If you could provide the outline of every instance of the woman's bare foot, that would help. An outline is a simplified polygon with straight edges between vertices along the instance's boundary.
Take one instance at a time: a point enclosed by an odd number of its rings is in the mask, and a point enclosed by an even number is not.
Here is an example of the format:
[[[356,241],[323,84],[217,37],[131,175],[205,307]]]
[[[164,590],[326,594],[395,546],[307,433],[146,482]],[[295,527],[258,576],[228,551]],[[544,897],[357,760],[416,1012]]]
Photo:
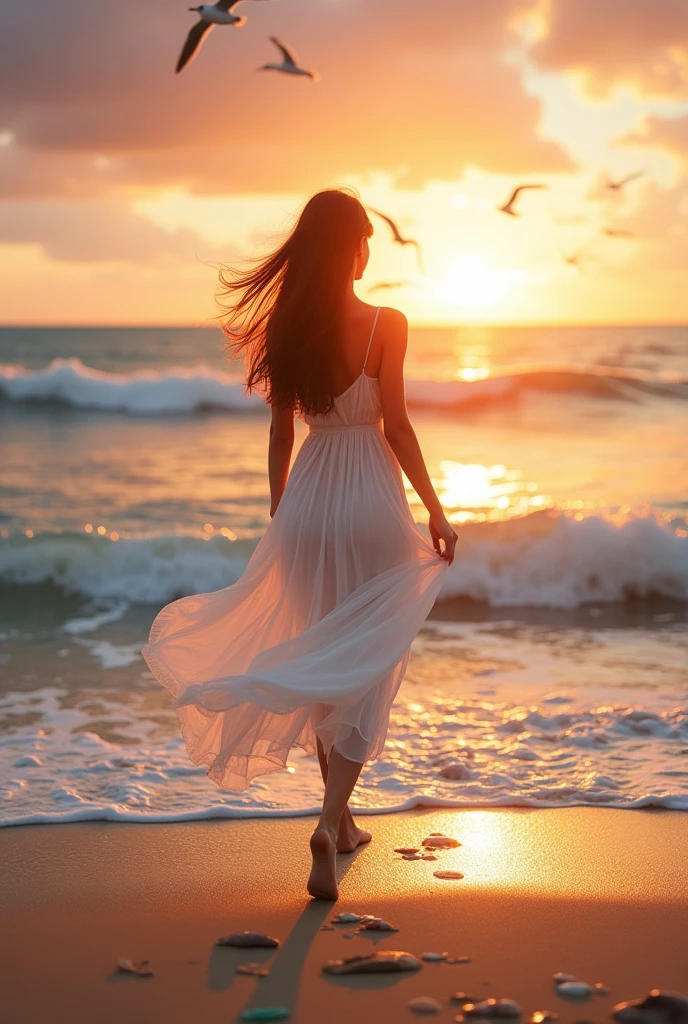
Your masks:
[[[335,871],[335,855],[336,843],[334,835],[322,827],[318,827],[311,836],[310,847],[313,859],[313,865],[307,885],[307,889],[310,895],[317,899],[338,900],[338,890]]]
[[[341,817],[336,846],[337,853],[347,853],[352,852],[359,846],[367,843],[371,841],[372,837],[371,833],[357,827],[348,808]]]

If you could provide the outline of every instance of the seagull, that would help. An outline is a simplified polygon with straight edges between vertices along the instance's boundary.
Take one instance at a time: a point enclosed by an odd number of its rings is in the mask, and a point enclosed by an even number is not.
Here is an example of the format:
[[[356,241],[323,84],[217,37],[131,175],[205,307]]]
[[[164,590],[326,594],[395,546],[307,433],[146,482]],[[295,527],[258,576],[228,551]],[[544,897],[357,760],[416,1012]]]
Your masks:
[[[527,184],[516,187],[507,202],[502,206],[497,208],[499,211],[511,216],[520,216],[520,214],[513,208],[521,192],[525,190],[549,188],[547,184]]]
[[[391,230],[394,242],[402,246],[411,245],[416,248],[417,259],[420,272],[424,273],[422,258],[422,252],[420,244],[417,240],[410,238],[406,238],[402,236],[396,223],[389,217],[383,213],[373,208],[369,208],[372,213],[384,220]]]
[[[559,249],[560,254],[563,260],[566,264],[575,268],[580,272],[581,270],[581,258],[585,249],[586,249],[589,243],[587,243],[572,253],[568,254]]]
[[[278,49],[282,55],[283,59],[281,63],[267,63],[258,68],[259,71],[270,70],[292,75],[309,77],[312,81],[318,81],[318,75],[315,71],[301,67],[294,52],[277,38],[271,35],[270,40]]]
[[[623,179],[615,180],[609,179],[606,184],[606,188],[612,191],[619,192],[627,184],[645,175],[647,173],[643,170],[632,173]]]
[[[175,70],[177,74],[190,62],[197,52],[205,35],[217,25],[229,25],[240,28],[245,22],[247,18],[232,13],[233,8],[244,0],[219,0],[214,4],[203,4],[188,9],[199,13],[201,19],[190,29]]]

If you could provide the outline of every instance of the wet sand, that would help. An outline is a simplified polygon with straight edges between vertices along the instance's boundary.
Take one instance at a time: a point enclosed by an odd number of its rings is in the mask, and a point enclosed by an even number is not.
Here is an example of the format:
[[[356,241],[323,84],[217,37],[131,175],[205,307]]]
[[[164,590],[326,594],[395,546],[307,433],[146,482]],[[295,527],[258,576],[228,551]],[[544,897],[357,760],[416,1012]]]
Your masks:
[[[148,825],[94,823],[8,828],[0,831],[3,882],[0,892],[0,987],[4,1020],[14,1024],[52,1020],[71,1024],[229,1022],[251,1006],[286,1006],[300,1022],[412,1020],[407,1000],[429,994],[444,1004],[437,1020],[451,1021],[459,1008],[448,997],[459,989],[482,998],[509,996],[521,1003],[525,1020],[534,1010],[555,1009],[562,1022],[605,1022],[614,1003],[658,987],[688,991],[685,933],[688,916],[688,816],[678,812],[577,808],[548,811],[423,811],[365,818],[374,835],[373,845],[341,858],[341,897],[337,905],[309,901],[304,889],[308,866],[307,841],[314,819],[280,819]],[[367,978],[326,978],[320,969],[328,959],[388,948],[471,957],[471,964],[426,963],[418,974]],[[320,931],[336,911],[379,914],[400,929],[395,935],[345,937],[346,928]],[[575,1006],[555,996],[550,976],[563,970],[591,983],[604,981],[610,995]],[[464,845],[440,854],[438,862],[404,862],[392,850],[397,845],[416,845],[433,830],[456,836]],[[280,950],[237,950],[213,946],[217,937],[248,928],[268,932],[281,940]],[[147,979],[113,973],[118,957],[150,961],[155,975]],[[235,975],[237,964],[265,960],[271,973],[264,979]],[[440,881],[432,876],[437,868],[464,871],[463,881]]]

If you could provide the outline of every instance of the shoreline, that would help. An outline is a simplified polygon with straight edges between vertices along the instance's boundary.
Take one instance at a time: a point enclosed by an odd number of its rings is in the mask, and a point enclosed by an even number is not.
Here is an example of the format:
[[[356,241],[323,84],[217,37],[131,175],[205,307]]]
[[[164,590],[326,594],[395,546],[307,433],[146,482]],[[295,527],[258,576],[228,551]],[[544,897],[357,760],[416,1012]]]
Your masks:
[[[688,892],[685,858],[688,817],[680,812],[652,810],[598,814],[596,808],[538,810],[512,809],[462,811],[426,810],[367,817],[374,843],[340,859],[340,899],[337,904],[309,900],[305,891],[311,823],[307,818],[144,825],[85,823],[0,829],[0,855],[5,866],[0,912],[5,950],[0,962],[6,1019],[16,1024],[59,1018],[75,1024],[155,1021],[232,1021],[245,1007],[285,1005],[295,1021],[378,1022],[385,1017],[412,1020],[407,1001],[415,996],[433,996],[443,1004],[437,1020],[450,1020],[459,1009],[448,1001],[454,991],[517,999],[527,1018],[534,1010],[553,1009],[564,1022],[606,1021],[615,1002],[644,995],[652,986],[686,992],[684,939]],[[414,975],[330,978],[320,970],[328,959],[375,950],[438,951],[471,958],[470,964],[427,963]],[[334,912],[374,913],[391,921],[400,931],[346,939],[343,928],[321,931]],[[551,974],[563,970],[608,987],[610,995],[573,1006],[553,994]],[[441,852],[437,863],[403,861],[392,850],[439,831],[461,840],[460,848]],[[264,931],[282,940],[279,951],[235,950],[214,946],[218,936],[245,929]],[[151,961],[154,977],[147,979],[113,973],[118,957]],[[235,975],[239,963],[265,962],[271,971],[267,979]],[[431,873],[441,867],[463,871],[462,881],[439,881]]]

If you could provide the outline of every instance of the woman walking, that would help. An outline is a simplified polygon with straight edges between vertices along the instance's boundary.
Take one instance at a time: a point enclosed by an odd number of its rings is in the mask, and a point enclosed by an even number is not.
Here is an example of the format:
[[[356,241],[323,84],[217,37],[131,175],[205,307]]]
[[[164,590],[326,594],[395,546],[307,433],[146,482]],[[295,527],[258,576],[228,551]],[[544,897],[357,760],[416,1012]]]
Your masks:
[[[277,250],[244,272],[222,272],[230,347],[247,358],[247,388],[262,390],[272,410],[269,447],[271,522],[239,582],[223,590],[184,598],[165,607],[155,620],[144,655],[153,674],[172,692],[191,760],[208,766],[208,776],[225,789],[243,791],[254,777],[283,768],[293,746],[318,754],[325,787],[322,814],[310,842],[313,864],[307,888],[313,897],[336,900],[335,853],[349,852],[372,837],[355,825],[347,804],[364,763],[381,756],[391,707],[404,674],[412,641],[432,606],[454,555],[456,537],[433,488],[406,411],[403,372],[408,327],[400,311],[370,307],[355,296],[354,283],[366,270],[372,226],[360,201],[346,190],[325,190],[311,197],[291,234]],[[400,466],[428,510],[432,545],[415,525],[406,500]],[[295,415],[302,416],[310,429],[290,472]]]

